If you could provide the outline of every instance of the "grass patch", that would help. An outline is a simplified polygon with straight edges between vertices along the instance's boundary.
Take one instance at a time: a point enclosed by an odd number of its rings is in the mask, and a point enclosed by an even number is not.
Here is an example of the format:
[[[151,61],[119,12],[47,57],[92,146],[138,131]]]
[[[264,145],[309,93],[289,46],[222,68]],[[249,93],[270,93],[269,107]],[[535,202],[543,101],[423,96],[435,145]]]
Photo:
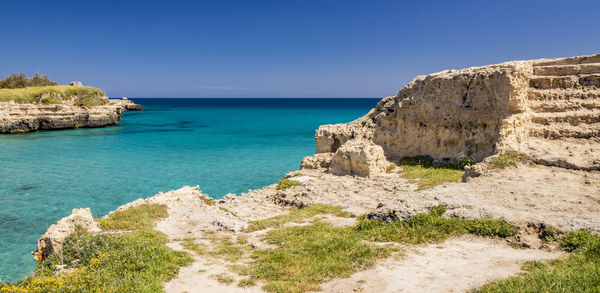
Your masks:
[[[283,178],[285,179],[281,179],[279,183],[276,188],[278,190],[284,190],[291,187],[301,185],[301,182],[294,180],[287,179]]]
[[[215,279],[218,282],[222,284],[229,285],[230,285],[235,281],[231,276],[219,274],[220,275],[212,275],[211,277]]]
[[[101,228],[105,230],[131,230],[150,229],[155,226],[155,221],[159,219],[166,218],[168,214],[166,205],[150,204],[144,204],[135,207],[129,208],[125,210],[116,212],[107,218],[97,220],[99,223]]]
[[[569,251],[574,251],[568,257],[551,261],[547,264],[539,262],[526,263],[522,269],[529,271],[528,273],[488,284],[475,291],[478,292],[486,293],[499,292],[600,292],[600,237],[589,232],[585,231],[578,231],[567,234],[561,246]]]
[[[529,157],[523,154],[519,153],[515,151],[507,151],[496,157],[490,161],[489,165],[496,168],[504,168],[512,166],[516,166],[519,163],[528,164],[532,164],[533,160]]]
[[[102,90],[91,87],[79,87],[59,85],[53,86],[43,86],[19,88],[0,88],[0,102],[5,102],[14,101],[17,103],[32,103],[55,104],[62,104],[72,99],[75,105],[91,107],[92,106],[103,105],[107,103],[106,95]]]
[[[266,229],[266,228],[279,227],[290,222],[299,222],[305,219],[313,217],[317,215],[328,214],[339,217],[352,217],[353,215],[347,212],[342,211],[342,207],[323,204],[315,204],[300,209],[296,209],[286,214],[262,220],[250,222],[250,225],[247,229],[248,232]]]
[[[237,285],[239,287],[244,288],[248,287],[252,287],[256,286],[256,283],[254,279],[252,278],[246,278],[241,280],[240,280]]]
[[[439,206],[431,209],[430,213],[417,215],[405,221],[388,224],[382,221],[364,219],[354,227],[336,227],[328,223],[315,221],[309,225],[279,228],[268,232],[265,239],[268,243],[277,245],[276,249],[262,250],[255,250],[252,256],[254,261],[250,266],[250,278],[266,280],[266,284],[263,289],[270,292],[294,292],[317,291],[320,283],[338,277],[347,277],[354,272],[372,266],[378,258],[386,257],[400,249],[393,245],[379,246],[369,242],[395,242],[411,244],[442,241],[451,236],[469,233],[486,236],[508,237],[516,234],[517,228],[503,221],[491,220],[470,220],[455,218],[444,218],[445,206]]]
[[[408,244],[419,244],[429,242],[439,242],[444,240],[451,236],[457,236],[469,233],[481,236],[489,236],[505,238],[517,234],[517,227],[511,225],[504,221],[487,219],[480,219],[472,220],[460,218],[445,218],[442,216],[445,211],[445,206],[438,206],[431,209],[430,213],[426,214],[419,214],[404,221],[393,222],[389,224],[379,220],[373,220],[365,219],[358,223],[356,227],[357,232],[361,234],[363,238],[371,241],[384,242],[396,242]]]
[[[385,249],[363,241],[359,235],[351,227],[339,228],[326,223],[317,222],[307,226],[288,227],[267,232],[267,239],[269,243],[278,245],[277,249],[267,250],[258,250],[253,253],[254,262],[251,269],[251,276],[257,278],[266,280],[267,282],[263,289],[270,292],[299,292],[319,290],[319,283],[337,277],[346,277],[360,269],[372,266],[377,258],[389,255]]]
[[[402,158],[399,162],[403,169],[404,170],[398,172],[402,178],[409,179],[410,182],[418,185],[418,190],[424,190],[448,182],[457,182],[461,180],[465,170],[458,165],[459,164],[434,165],[433,160],[431,158],[423,156],[418,156],[416,157],[408,157]]]
[[[202,255],[206,253],[207,251],[205,246],[201,244],[196,242],[195,239],[191,238],[187,238],[181,243],[183,247],[187,250],[192,251],[197,255]]]
[[[214,237],[210,239],[215,246],[215,249],[209,253],[214,257],[219,258],[233,263],[239,261],[247,250],[248,248],[245,241],[240,239],[234,242],[229,238],[222,238]]]
[[[13,285],[0,285],[0,292],[162,292],[162,284],[175,276],[181,266],[190,264],[192,260],[188,253],[172,250],[166,246],[167,238],[164,234],[153,230],[141,230],[126,234],[107,234],[91,235],[82,229],[66,238],[62,252],[53,254],[39,264],[36,270],[32,275]],[[55,265],[66,265],[70,267],[76,263],[76,267],[70,272],[57,275],[54,271]]]

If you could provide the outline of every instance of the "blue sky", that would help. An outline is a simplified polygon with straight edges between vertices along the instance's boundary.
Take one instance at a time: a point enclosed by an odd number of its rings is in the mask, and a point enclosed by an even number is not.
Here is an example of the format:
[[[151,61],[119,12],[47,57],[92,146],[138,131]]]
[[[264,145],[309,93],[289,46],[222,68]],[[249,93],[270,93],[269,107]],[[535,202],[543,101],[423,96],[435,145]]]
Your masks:
[[[133,97],[381,97],[394,94],[415,76],[443,70],[495,63],[510,60],[600,53],[600,1],[525,1],[358,1],[346,0],[250,1],[106,1],[5,1],[0,6],[0,24],[2,28],[0,47],[0,75],[4,76],[12,72],[43,73],[60,82],[80,80],[86,84],[102,88],[112,97],[128,96]]]

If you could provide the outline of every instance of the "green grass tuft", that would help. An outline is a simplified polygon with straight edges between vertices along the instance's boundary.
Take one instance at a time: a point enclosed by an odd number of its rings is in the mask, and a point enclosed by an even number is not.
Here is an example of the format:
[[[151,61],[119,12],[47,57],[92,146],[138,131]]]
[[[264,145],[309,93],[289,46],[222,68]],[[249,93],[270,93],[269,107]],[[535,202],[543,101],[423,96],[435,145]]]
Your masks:
[[[328,214],[339,217],[352,217],[353,215],[347,212],[342,211],[343,208],[339,206],[335,206],[324,204],[315,204],[299,209],[295,209],[286,214],[262,220],[250,222],[250,225],[247,230],[248,232],[266,229],[267,228],[280,227],[289,222],[299,222],[317,215]]]
[[[442,205],[431,209],[430,213],[426,214],[419,214],[404,221],[393,222],[389,224],[379,220],[374,220],[364,219],[356,225],[356,229],[366,240],[381,242],[396,242],[408,244],[419,244],[429,242],[439,242],[444,240],[451,236],[457,236],[469,233],[481,236],[488,236],[505,238],[517,234],[517,228],[502,220],[480,219],[472,220],[460,218],[445,218],[441,215],[446,211]]]
[[[553,260],[546,264],[540,262],[526,263],[523,267],[528,273],[506,279],[488,284],[475,291],[478,292],[486,293],[505,292],[600,292],[600,237],[585,231],[578,231],[567,234],[561,246],[569,251],[574,251],[569,257]]]
[[[386,169],[386,173],[391,173],[395,168],[396,170],[397,166],[395,163],[391,163]]]
[[[285,179],[281,179],[279,183],[276,188],[278,190],[284,190],[291,187],[301,185],[301,182],[294,180],[287,179],[283,178]]]
[[[215,279],[218,282],[225,285],[230,285],[235,281],[232,277],[227,275],[220,274],[218,275],[212,275],[211,277]]]
[[[150,229],[155,226],[155,221],[168,216],[167,208],[165,205],[151,204],[144,204],[139,206],[134,207],[121,211],[116,212],[107,218],[97,220],[99,223],[101,228],[105,230],[131,230]]]
[[[516,166],[518,163],[529,164],[533,163],[533,160],[529,157],[523,154],[519,153],[515,151],[507,151],[495,158],[490,161],[489,165],[496,168],[504,168],[512,166]]]
[[[239,287],[244,288],[248,287],[252,287],[256,286],[256,283],[254,279],[252,278],[246,278],[241,280],[240,280],[237,285]]]
[[[184,249],[194,252],[197,255],[202,255],[206,254],[207,250],[205,246],[195,241],[195,239],[191,238],[187,238],[181,243]]]

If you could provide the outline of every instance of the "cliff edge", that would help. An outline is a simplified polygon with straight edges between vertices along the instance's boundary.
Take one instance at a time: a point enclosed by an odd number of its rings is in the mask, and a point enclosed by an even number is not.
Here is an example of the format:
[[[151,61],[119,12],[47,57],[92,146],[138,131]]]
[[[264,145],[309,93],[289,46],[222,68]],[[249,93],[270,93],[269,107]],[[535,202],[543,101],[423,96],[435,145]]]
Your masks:
[[[510,150],[515,150],[533,158],[537,163],[573,169],[590,170],[600,170],[600,54],[567,58],[514,61],[493,65],[455,70],[448,70],[415,78],[394,96],[384,98],[366,115],[349,123],[320,126],[315,134],[316,154],[303,160],[301,168],[328,168],[339,165],[335,159],[348,141],[355,140],[367,141],[366,148],[381,147],[386,158],[392,161],[408,156],[426,155],[443,162],[454,162],[464,155],[480,161],[487,157]],[[346,174],[355,174],[350,170]]]
[[[125,99],[109,99],[104,96],[105,104],[94,106],[85,106],[65,104],[18,103],[12,102],[0,102],[0,134],[7,133],[17,133],[44,130],[97,127],[109,126],[118,124],[124,111],[135,111],[144,109],[141,105],[137,105],[133,101]]]

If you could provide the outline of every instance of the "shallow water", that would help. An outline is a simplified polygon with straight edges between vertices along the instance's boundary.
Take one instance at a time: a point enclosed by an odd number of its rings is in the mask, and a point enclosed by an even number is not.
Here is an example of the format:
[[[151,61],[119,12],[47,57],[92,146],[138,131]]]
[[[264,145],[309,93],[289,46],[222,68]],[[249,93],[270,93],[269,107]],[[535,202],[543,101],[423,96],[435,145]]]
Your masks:
[[[120,205],[138,198],[151,196],[161,191],[176,189],[184,185],[200,185],[200,189],[214,198],[219,198],[230,192],[239,193],[276,182],[287,172],[298,169],[301,158],[314,153],[314,130],[321,124],[348,122],[365,114],[378,103],[378,99],[133,99],[146,107],[142,112],[127,112],[118,126],[104,128],[52,131],[0,136],[0,280],[14,281],[33,270],[35,265],[30,252],[35,249],[36,241],[49,225],[68,215],[73,208],[90,207],[95,216],[101,216]]]

